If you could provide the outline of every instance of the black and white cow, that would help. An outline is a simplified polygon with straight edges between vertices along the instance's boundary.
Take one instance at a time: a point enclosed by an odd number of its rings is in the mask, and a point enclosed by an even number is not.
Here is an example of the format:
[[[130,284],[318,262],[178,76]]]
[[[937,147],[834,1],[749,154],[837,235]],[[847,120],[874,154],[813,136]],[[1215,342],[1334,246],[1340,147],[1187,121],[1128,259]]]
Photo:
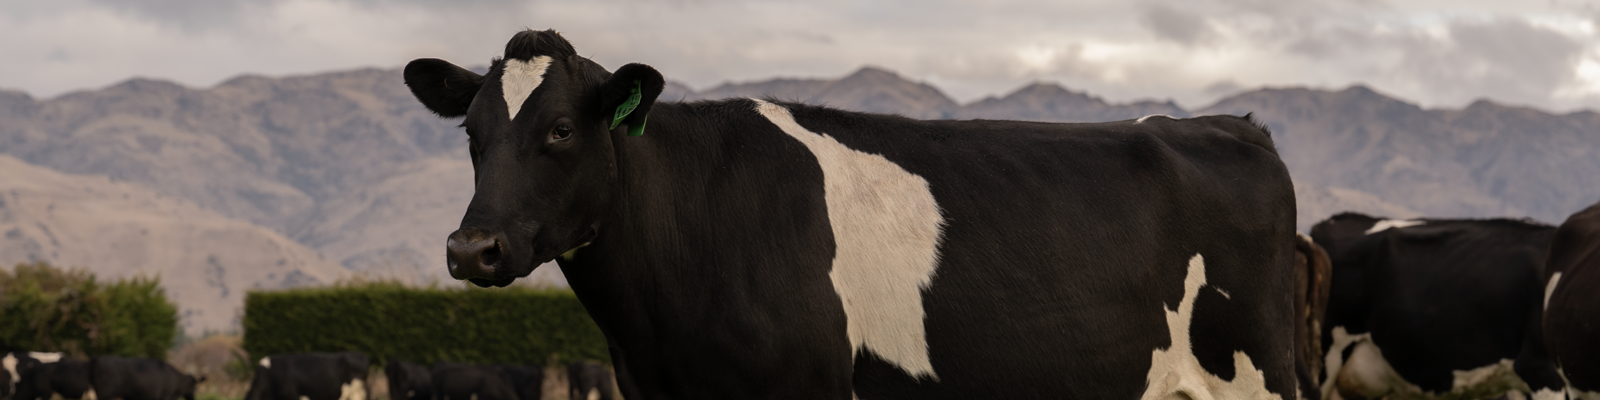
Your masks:
[[[37,363],[18,370],[20,377],[12,400],[44,400],[55,394],[67,399],[75,399],[96,400],[97,396],[92,388],[89,371],[89,362],[85,360],[63,357],[56,353],[53,362],[48,354],[43,358],[30,358]]]
[[[515,364],[499,364],[489,366],[500,375],[509,384],[520,399],[529,400],[540,399],[543,388],[544,376],[544,369],[538,366]]]
[[[1324,397],[1335,392],[1344,398],[1468,399],[1492,398],[1508,394],[1531,394],[1534,399],[1560,399],[1562,384],[1543,346],[1539,311],[1543,292],[1542,267],[1553,230],[1551,226],[1511,219],[1463,220],[1431,219],[1392,220],[1345,212],[1314,225],[1311,236],[1328,251],[1333,265],[1332,286],[1322,339],[1326,356]]]
[[[90,380],[99,400],[194,400],[196,385],[204,380],[178,371],[165,361],[145,358],[127,358],[112,356],[97,356],[90,359]]]
[[[657,103],[665,79],[649,65],[628,64],[612,72],[581,56],[554,30],[518,32],[483,76],[438,59],[416,59],[405,68],[405,81],[422,104],[443,117],[465,117],[477,192],[447,246],[451,276],[481,285],[505,286],[543,262],[557,259],[571,286],[608,339],[624,398],[686,398],[1158,398],[1178,394],[1199,398],[1295,397],[1293,303],[1294,202],[1291,183],[1267,132],[1247,117],[1217,116],[1183,119],[1156,116],[1111,123],[1069,124],[1004,121],[923,121],[757,99]]]
[[[432,370],[433,391],[438,400],[519,400],[518,391],[497,368],[491,366],[453,363],[437,363]]]
[[[0,354],[0,367],[5,373],[5,384],[0,387],[0,400],[10,400],[16,392],[17,386],[21,380],[21,371],[41,364],[56,362],[62,358],[62,353],[44,352],[8,351]]]
[[[412,363],[396,358],[390,358],[385,367],[385,373],[387,380],[390,399],[399,400],[432,400],[432,393],[431,372],[428,367],[420,364]]]
[[[366,380],[369,366],[368,358],[363,354],[355,352],[335,353],[306,353],[273,355],[264,357],[259,361],[245,400],[367,400]]]
[[[1569,217],[1555,232],[1545,272],[1546,283],[1543,324],[1546,345],[1567,385],[1568,396],[1573,399],[1600,400],[1600,202]]]
[[[611,400],[615,398],[612,389],[613,385],[611,373],[600,363],[588,361],[576,361],[568,364],[568,372],[569,396],[571,400]]]

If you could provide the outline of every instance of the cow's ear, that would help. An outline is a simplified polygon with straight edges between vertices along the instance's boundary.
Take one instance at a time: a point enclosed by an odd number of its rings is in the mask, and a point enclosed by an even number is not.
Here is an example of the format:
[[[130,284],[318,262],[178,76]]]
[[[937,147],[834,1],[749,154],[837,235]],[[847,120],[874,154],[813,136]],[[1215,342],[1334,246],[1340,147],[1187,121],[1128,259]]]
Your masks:
[[[463,116],[482,85],[483,76],[440,59],[418,59],[408,63],[403,73],[406,84],[417,99],[427,108],[442,117],[450,118]]]
[[[653,68],[647,65],[634,63],[625,65],[618,69],[604,85],[601,95],[602,115],[606,116],[606,122],[611,130],[626,127],[629,136],[638,136],[643,134],[649,112],[658,95],[663,91],[665,83],[663,76]]]

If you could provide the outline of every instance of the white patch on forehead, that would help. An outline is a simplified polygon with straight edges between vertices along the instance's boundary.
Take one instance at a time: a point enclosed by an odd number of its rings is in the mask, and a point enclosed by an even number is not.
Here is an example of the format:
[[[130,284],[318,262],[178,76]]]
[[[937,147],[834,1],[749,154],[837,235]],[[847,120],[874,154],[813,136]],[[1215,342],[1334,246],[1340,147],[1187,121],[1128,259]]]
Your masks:
[[[363,380],[357,378],[341,385],[341,390],[339,400],[367,400],[367,397]]]
[[[29,352],[28,354],[30,358],[34,358],[44,363],[51,363],[58,362],[62,357],[64,353],[54,352]]]
[[[1197,400],[1210,399],[1283,399],[1265,388],[1264,372],[1255,367],[1251,358],[1242,351],[1233,352],[1235,373],[1233,381],[1226,381],[1204,370],[1194,354],[1189,330],[1191,326],[1195,302],[1200,290],[1207,283],[1204,259],[1200,254],[1195,254],[1189,261],[1184,283],[1184,294],[1176,310],[1164,310],[1172,346],[1165,349],[1153,349],[1151,368],[1147,375],[1147,388],[1140,400],[1184,398]]]
[[[1154,115],[1149,115],[1139,118],[1135,122],[1135,124],[1143,123],[1147,120],[1154,117],[1160,117],[1169,119],[1173,119],[1173,117],[1163,114],[1152,114]]]
[[[502,91],[508,110],[508,119],[514,119],[529,96],[542,82],[544,74],[552,61],[552,57],[544,56],[537,56],[528,61],[509,59],[505,60],[501,79]]]
[[[1366,231],[1365,234],[1372,234],[1393,228],[1401,228],[1425,224],[1427,222],[1422,220],[1382,220],[1377,223]]]
[[[271,362],[269,357],[262,357],[258,363],[262,367],[270,369]]]
[[[1543,299],[1543,310],[1547,311],[1549,302],[1552,295],[1557,286],[1559,281],[1562,276],[1562,272],[1554,272],[1552,276],[1547,284]]]
[[[938,252],[944,221],[927,181],[881,156],[857,151],[822,133],[811,132],[798,124],[786,108],[755,99],[758,112],[788,135],[802,143],[817,159],[823,173],[825,202],[836,248],[830,278],[844,308],[852,357],[865,348],[914,377],[938,378],[931,364],[927,346],[921,293],[930,283],[939,262]]]

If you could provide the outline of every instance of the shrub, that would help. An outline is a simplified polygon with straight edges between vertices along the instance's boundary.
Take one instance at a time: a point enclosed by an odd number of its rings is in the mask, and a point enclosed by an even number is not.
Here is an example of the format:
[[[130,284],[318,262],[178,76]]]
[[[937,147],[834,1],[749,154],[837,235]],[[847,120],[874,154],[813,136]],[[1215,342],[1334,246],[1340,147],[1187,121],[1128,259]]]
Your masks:
[[[380,360],[398,357],[414,362],[542,363],[554,353],[565,359],[609,359],[605,339],[571,290],[517,288],[481,289],[411,288],[395,283],[374,282],[340,287],[305,288],[271,292],[255,291],[247,295],[243,321],[245,350],[255,359],[265,355],[298,352],[360,351]]]
[[[111,355],[162,358],[178,334],[176,306],[166,297],[158,278],[135,277],[101,285],[92,274],[80,269],[63,269],[39,262],[17,264],[10,272],[0,268],[0,345],[14,349],[64,352],[75,355]]]

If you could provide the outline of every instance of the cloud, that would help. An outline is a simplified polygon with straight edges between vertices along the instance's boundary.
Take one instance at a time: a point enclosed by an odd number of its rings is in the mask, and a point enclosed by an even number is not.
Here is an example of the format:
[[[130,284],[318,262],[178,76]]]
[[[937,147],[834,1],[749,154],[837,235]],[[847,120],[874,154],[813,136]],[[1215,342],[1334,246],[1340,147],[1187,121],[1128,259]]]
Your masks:
[[[1116,101],[1172,98],[1187,106],[1200,106],[1236,90],[1262,86],[1342,87],[1359,82],[1431,106],[1461,105],[1483,96],[1559,109],[1600,106],[1600,35],[1595,28],[1600,9],[1583,5],[1517,4],[1487,0],[1343,0],[1287,2],[1266,0],[1116,1],[943,0],[870,2],[835,0],[794,1],[474,0],[443,2],[416,0],[57,0],[20,3],[0,17],[0,87],[22,88],[42,98],[138,76],[172,79],[191,86],[206,86],[242,73],[284,75],[372,66],[395,68],[416,57],[437,57],[468,65],[485,64],[517,29],[558,28],[581,52],[608,67],[642,61],[695,88],[774,77],[839,77],[864,65],[879,65],[939,86],[962,102],[1006,92],[1032,81],[1054,81]],[[1228,91],[1212,86],[1231,81]]]

